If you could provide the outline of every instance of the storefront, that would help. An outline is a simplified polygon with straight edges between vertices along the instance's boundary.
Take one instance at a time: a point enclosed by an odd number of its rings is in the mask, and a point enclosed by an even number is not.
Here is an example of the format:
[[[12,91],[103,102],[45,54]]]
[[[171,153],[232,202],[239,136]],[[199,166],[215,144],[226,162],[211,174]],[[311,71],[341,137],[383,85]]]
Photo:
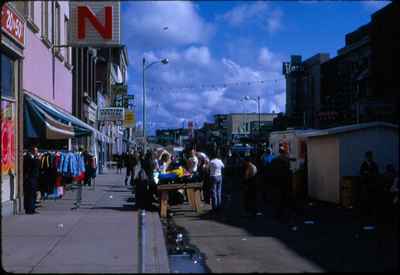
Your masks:
[[[1,106],[1,114],[0,118],[1,124],[1,192],[2,216],[15,214],[21,211],[22,193],[22,180],[19,176],[22,169],[21,161],[22,151],[22,141],[21,120],[22,107],[21,92],[22,69],[23,51],[25,39],[25,22],[22,16],[9,4],[4,4],[1,9],[1,33],[0,56],[1,69],[0,84]]]

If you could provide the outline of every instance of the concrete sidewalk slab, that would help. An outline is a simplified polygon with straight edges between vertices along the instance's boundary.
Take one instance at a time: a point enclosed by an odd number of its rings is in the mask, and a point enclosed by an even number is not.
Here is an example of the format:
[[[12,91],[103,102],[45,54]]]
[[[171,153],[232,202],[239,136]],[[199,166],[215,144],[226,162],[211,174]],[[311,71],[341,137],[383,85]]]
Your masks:
[[[59,200],[47,200],[42,202],[43,206],[39,208],[40,214],[34,215],[21,215],[2,218],[2,268],[9,272],[36,273],[134,273],[138,271],[137,260],[138,238],[137,240],[138,214],[133,209],[134,203],[128,203],[127,199],[132,196],[131,191],[123,184],[124,174],[107,174],[97,176],[95,188],[84,186],[81,207],[75,210],[71,210],[76,195],[75,190],[66,191],[64,197]],[[146,272],[157,273],[169,273],[168,259],[162,227],[157,212],[146,212],[146,219],[147,228],[145,246],[146,256],[145,260]]]

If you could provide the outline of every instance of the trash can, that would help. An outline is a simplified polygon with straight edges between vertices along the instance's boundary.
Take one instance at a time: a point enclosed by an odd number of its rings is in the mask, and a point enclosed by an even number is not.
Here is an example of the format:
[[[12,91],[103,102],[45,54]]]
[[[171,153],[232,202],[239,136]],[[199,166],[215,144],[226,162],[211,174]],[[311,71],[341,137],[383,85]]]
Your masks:
[[[342,206],[347,208],[351,208],[355,205],[356,199],[356,186],[358,179],[358,177],[354,176],[343,176],[341,181],[340,196],[340,201]]]

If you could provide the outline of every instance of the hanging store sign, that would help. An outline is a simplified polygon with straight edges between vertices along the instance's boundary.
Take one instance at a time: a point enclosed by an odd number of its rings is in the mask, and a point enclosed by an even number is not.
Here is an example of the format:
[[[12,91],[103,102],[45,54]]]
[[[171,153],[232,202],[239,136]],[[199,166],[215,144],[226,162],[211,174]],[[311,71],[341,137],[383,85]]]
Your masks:
[[[120,121],[124,121],[125,117],[125,112],[124,108],[112,107],[108,108],[104,108],[98,109],[98,121],[113,121],[115,122]]]
[[[125,109],[125,116],[124,125],[122,125],[126,128],[135,128],[135,115],[133,111]]]
[[[71,1],[69,6],[71,27],[69,31],[68,45],[76,47],[105,47],[120,46],[120,1]]]
[[[24,48],[25,28],[25,20],[20,16],[6,3],[2,6],[1,13],[1,30],[3,31],[11,37],[15,41]]]

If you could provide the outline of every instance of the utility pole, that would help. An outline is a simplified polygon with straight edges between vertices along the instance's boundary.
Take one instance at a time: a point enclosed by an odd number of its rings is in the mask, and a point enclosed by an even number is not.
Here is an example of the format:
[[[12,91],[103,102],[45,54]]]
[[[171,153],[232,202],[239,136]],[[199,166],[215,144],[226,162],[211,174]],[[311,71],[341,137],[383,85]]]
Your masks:
[[[260,110],[261,112],[260,107],[260,96],[257,97],[258,107],[258,128],[259,136],[261,136],[261,114]]]

